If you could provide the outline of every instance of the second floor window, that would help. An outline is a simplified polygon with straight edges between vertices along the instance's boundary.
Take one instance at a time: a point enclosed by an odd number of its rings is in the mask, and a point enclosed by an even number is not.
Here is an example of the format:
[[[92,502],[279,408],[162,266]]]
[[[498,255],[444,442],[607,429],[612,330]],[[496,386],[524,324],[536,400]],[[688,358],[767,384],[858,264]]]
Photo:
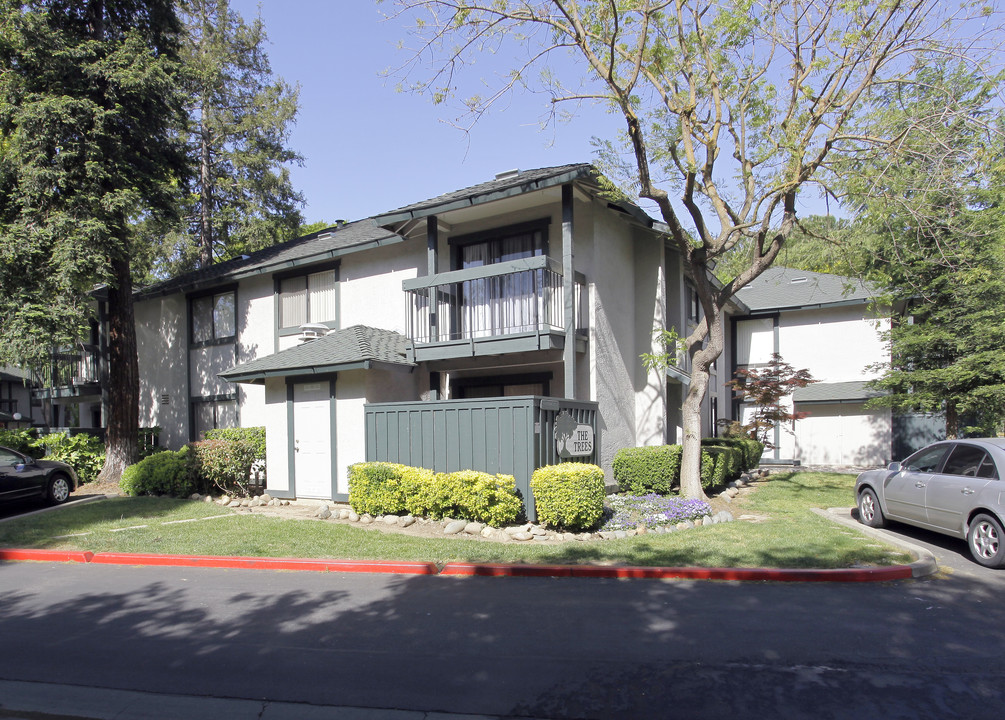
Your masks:
[[[192,300],[191,308],[192,320],[192,343],[204,343],[233,338],[236,334],[236,318],[235,293],[233,291],[224,293],[199,297]]]
[[[279,296],[279,305],[280,325],[281,329],[298,328],[307,323],[324,323],[336,321],[336,291],[337,285],[336,270],[333,269],[310,274],[285,278],[280,281]]]

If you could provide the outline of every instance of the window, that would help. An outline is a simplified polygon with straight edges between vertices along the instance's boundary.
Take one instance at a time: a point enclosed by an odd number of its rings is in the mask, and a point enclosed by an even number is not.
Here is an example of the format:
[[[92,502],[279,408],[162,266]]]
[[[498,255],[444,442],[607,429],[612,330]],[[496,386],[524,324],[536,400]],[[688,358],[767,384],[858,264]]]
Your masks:
[[[236,399],[193,399],[193,434],[196,440],[202,440],[207,430],[219,428],[230,428],[238,426],[237,403]]]
[[[994,464],[983,450],[974,446],[962,444],[955,447],[947,460],[942,473],[945,474],[988,478],[997,476]]]
[[[552,373],[537,373],[525,375],[461,378],[451,381],[451,398],[456,399],[466,399],[523,396],[529,395],[548,396],[552,377]]]
[[[210,343],[234,338],[236,334],[236,322],[235,293],[231,291],[224,293],[194,298],[191,303],[191,319],[192,343]]]
[[[462,282],[461,291],[461,318],[462,337],[486,337],[501,334],[532,331],[539,325],[543,312],[538,303],[545,278],[542,270],[532,270]],[[546,254],[546,232],[539,222],[531,225],[501,230],[496,236],[470,242],[462,240],[459,244],[454,265],[459,269],[477,268]]]
[[[281,329],[298,328],[307,323],[324,323],[337,321],[336,311],[337,275],[335,268],[310,274],[281,279],[279,283],[279,313]]]
[[[696,323],[700,320],[701,314],[701,306],[698,294],[694,289],[689,286],[687,287],[688,307],[688,319]]]
[[[903,468],[908,471],[915,472],[929,473],[936,472],[948,448],[945,444],[928,448],[907,459],[903,464]]]

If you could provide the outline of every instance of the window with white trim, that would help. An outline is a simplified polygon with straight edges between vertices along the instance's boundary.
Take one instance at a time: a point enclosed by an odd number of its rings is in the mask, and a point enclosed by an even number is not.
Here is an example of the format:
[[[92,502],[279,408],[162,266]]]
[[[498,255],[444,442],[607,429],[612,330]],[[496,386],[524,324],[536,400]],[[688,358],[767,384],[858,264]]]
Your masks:
[[[331,269],[309,274],[284,278],[279,281],[279,317],[280,329],[298,328],[307,323],[322,323],[335,322],[337,318],[337,270]]]

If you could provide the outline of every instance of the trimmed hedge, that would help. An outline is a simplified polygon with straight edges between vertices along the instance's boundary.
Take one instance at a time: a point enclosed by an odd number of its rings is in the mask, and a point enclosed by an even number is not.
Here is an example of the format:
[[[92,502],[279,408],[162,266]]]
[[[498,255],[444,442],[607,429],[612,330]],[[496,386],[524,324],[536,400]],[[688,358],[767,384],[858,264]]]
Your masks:
[[[596,527],[603,518],[605,490],[604,471],[595,465],[571,462],[539,468],[533,473],[530,483],[536,505],[538,520],[542,525],[573,531],[585,531]]]
[[[129,466],[123,471],[120,481],[120,488],[127,494],[132,496],[143,495],[166,495],[183,498],[189,496],[197,490],[198,481],[193,460],[193,454],[187,446],[176,452],[170,451],[162,451],[149,456],[137,463]]]
[[[616,454],[612,463],[612,470],[614,479],[624,491],[637,495],[653,493],[664,495],[672,492],[680,483],[680,470],[682,449],[681,445],[662,445],[620,449]]]
[[[724,437],[720,438],[704,438],[701,445],[709,447],[717,446],[734,448],[742,454],[740,472],[758,467],[764,448],[764,444],[755,439],[746,437]]]
[[[455,517],[500,526],[516,521],[523,513],[523,505],[512,476],[492,474],[470,470],[447,473],[435,473],[430,470],[385,462],[364,462],[349,466],[349,504],[356,512],[377,515],[406,513],[434,518]]]

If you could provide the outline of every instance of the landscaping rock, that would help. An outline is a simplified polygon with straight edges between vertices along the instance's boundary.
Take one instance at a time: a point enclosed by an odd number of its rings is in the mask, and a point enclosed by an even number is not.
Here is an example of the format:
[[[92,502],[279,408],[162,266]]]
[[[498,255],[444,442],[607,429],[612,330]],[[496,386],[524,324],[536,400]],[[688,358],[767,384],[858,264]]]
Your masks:
[[[539,526],[535,526],[531,527],[529,531],[532,535],[540,537],[541,536],[547,536],[547,530]]]
[[[399,524],[399,520],[398,516],[392,515],[385,515],[382,520],[385,525],[391,526],[395,526]]]
[[[449,535],[455,535],[463,531],[468,523],[459,520],[455,520],[447,524],[444,528],[443,533]]]
[[[474,535],[479,535],[485,527],[484,523],[476,522],[470,522],[464,525],[463,531],[464,533]]]
[[[365,525],[372,524],[374,520],[373,517],[368,514],[362,514],[359,519],[360,523]]]
[[[644,525],[639,525],[635,530],[635,534],[638,535],[643,535],[647,533],[648,532],[648,528]]]
[[[196,492],[189,496],[189,499],[192,500],[198,501],[202,499],[202,498],[201,494]]]
[[[490,538],[494,536],[497,531],[493,528],[485,526],[480,532],[480,535],[485,538]],[[505,535],[505,533],[502,534]]]
[[[738,495],[739,491],[736,487],[731,487],[727,489],[726,493],[727,493],[729,497],[735,497]]]
[[[695,527],[702,526],[703,524],[703,518],[698,518],[693,521],[693,526]]]
[[[338,512],[338,519],[344,520],[348,520],[350,515],[352,511],[347,508],[341,508]]]
[[[405,528],[409,527],[414,524],[415,524],[416,520],[412,515],[406,515],[401,518],[400,523],[401,527]]]
[[[628,533],[626,531],[622,530],[618,530],[614,532],[614,534],[615,538],[620,539],[624,539],[628,537]]]
[[[202,500],[207,503],[211,503],[215,501],[214,500],[210,495],[207,495],[202,498]]]
[[[510,536],[513,540],[522,541],[528,541],[533,540],[535,536],[529,532],[525,531],[520,531]]]
[[[359,515],[353,511],[350,511],[350,512],[347,519],[351,522],[358,522],[360,519],[360,515]]]
[[[322,504],[318,509],[314,516],[323,519],[328,519],[332,514],[330,509],[327,504]]]
[[[275,499],[268,493],[264,493],[260,496],[263,502],[268,503]]]
[[[598,534],[601,539],[605,540],[609,540],[616,539],[616,533],[613,531],[600,531]]]
[[[717,513],[717,517],[719,517],[719,522],[734,522],[734,517],[729,511],[724,510]]]

